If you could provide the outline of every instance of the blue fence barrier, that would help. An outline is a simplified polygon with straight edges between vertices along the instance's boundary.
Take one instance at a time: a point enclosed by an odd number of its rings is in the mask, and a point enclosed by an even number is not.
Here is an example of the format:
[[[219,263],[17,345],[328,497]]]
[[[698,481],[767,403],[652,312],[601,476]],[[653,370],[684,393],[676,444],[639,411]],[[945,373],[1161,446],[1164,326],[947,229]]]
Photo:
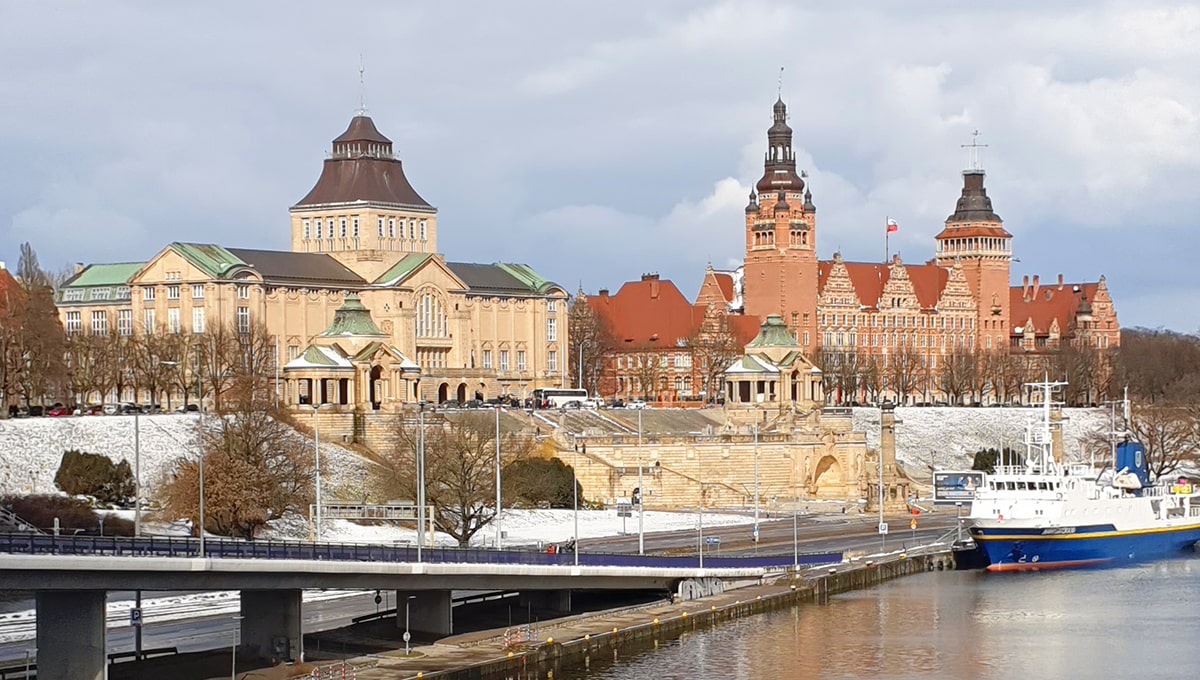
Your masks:
[[[200,557],[199,539],[168,537],[143,537],[59,536],[25,533],[0,533],[0,553],[38,555],[124,556],[129,557]],[[313,543],[289,541],[243,541],[224,539],[205,539],[205,558],[317,560],[406,563],[418,562],[417,548],[413,546],[391,546],[345,543]],[[521,564],[570,566],[575,562],[573,552],[548,553],[537,551],[433,547],[422,549],[420,561],[431,563]],[[687,568],[700,566],[697,556],[638,555],[634,554],[579,552],[579,564],[585,566],[609,566]],[[793,553],[782,555],[722,556],[704,556],[704,566],[708,568],[780,568],[793,566]],[[842,552],[800,553],[797,561],[801,567],[841,562]]]

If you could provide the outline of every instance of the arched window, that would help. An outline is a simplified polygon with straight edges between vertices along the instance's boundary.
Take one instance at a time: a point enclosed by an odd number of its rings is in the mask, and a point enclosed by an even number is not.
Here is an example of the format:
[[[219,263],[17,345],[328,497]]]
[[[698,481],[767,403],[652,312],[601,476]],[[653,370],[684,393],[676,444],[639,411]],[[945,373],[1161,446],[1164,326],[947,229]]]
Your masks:
[[[417,327],[416,331],[418,337],[448,337],[448,328],[446,312],[440,297],[430,291],[420,294],[417,304]]]

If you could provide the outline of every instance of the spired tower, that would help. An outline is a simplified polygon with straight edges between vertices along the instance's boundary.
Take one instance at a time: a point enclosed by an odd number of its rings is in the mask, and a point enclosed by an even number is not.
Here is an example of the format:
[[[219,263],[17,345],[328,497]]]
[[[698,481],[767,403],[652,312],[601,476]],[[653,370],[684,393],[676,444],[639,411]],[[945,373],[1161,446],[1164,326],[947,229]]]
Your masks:
[[[378,131],[370,117],[360,110],[343,133],[332,141],[332,152],[325,160],[320,178],[307,195],[291,208],[291,247],[294,252],[327,253],[369,281],[380,275],[408,253],[437,253],[437,211],[415,191],[405,176],[401,160],[394,155],[392,142]]]
[[[993,349],[1006,349],[1008,336],[1010,272],[1012,256],[1012,235],[1004,229],[1002,219],[993,212],[992,204],[984,186],[985,174],[975,158],[971,168],[963,172],[963,188],[954,213],[946,219],[944,228],[936,237],[936,264],[949,268],[958,260],[972,293],[978,302],[973,336],[979,338],[975,350],[986,352]]]
[[[780,98],[773,106],[774,121],[767,134],[769,147],[765,155],[763,175],[750,195],[745,212],[746,247],[744,265],[744,287],[745,313],[765,318],[772,314],[780,315],[806,352],[810,354],[817,344],[816,311],[818,287],[818,265],[815,247],[815,207],[802,179],[797,174],[792,141],[792,129],[788,126],[786,105]]]

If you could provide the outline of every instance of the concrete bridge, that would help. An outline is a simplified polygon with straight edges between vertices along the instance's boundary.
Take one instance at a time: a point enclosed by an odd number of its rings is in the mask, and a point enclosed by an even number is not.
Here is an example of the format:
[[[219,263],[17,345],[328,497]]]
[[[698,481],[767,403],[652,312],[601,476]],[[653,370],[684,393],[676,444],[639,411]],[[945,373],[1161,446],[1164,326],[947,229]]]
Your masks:
[[[105,609],[108,590],[241,590],[241,638],[243,655],[302,661],[302,590],[308,588],[396,590],[396,602],[408,602],[410,630],[441,635],[453,633],[451,590],[490,590],[519,591],[522,603],[569,613],[571,590],[649,590],[703,592],[728,581],[755,581],[787,569],[840,561],[841,553],[712,558],[682,557],[443,549],[425,549],[418,560],[416,548],[361,545],[271,542],[209,541],[201,558],[198,541],[187,539],[34,536],[29,534],[0,534],[0,589],[32,591],[36,594],[39,677],[45,680],[91,680],[105,677],[106,649]]]

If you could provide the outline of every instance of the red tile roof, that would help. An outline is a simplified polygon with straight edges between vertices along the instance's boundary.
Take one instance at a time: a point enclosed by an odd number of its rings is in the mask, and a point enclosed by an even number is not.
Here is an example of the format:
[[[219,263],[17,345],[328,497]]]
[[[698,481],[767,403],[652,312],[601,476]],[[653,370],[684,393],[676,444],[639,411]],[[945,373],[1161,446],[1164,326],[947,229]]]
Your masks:
[[[734,298],[734,284],[732,275],[724,272],[714,272],[713,276],[722,294],[727,302],[732,302]]]
[[[1019,334],[1016,329],[1023,328],[1032,319],[1036,334],[1046,334],[1054,320],[1058,321],[1059,331],[1065,334],[1074,326],[1074,316],[1081,300],[1080,291],[1091,303],[1095,298],[1099,283],[1065,283],[1060,287],[1057,282],[1038,287],[1035,295],[1033,286],[1029,285],[1030,300],[1025,300],[1025,289],[1021,286],[1010,287],[1010,311],[1012,333]]]
[[[589,303],[595,312],[607,318],[620,348],[675,347],[678,338],[687,338],[702,318],[702,309],[698,318],[694,307],[670,280],[660,280],[656,275],[643,277],[640,281],[626,282],[615,295],[595,295],[588,298]]]

